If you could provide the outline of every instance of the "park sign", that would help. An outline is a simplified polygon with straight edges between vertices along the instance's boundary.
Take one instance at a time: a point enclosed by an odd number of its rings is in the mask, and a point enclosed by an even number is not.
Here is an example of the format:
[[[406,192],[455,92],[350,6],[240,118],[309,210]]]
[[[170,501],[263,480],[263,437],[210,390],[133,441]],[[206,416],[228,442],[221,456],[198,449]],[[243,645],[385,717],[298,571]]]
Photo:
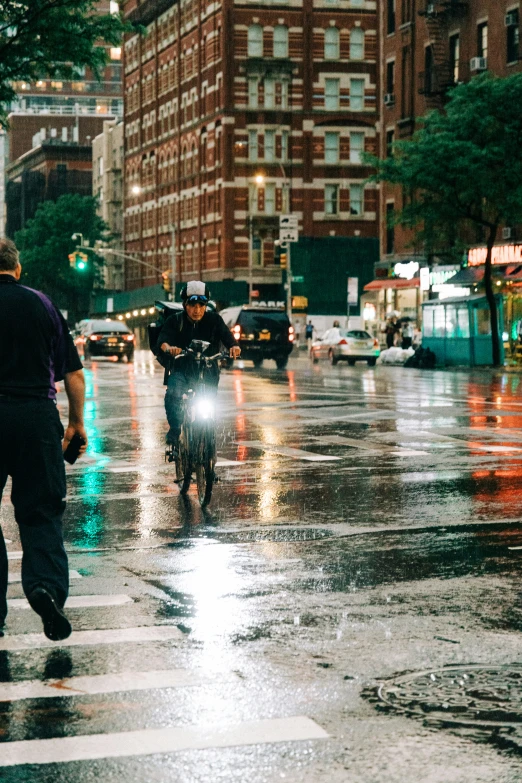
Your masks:
[[[522,244],[512,244],[510,245],[501,245],[492,247],[492,264],[497,265],[522,264]],[[477,266],[485,264],[487,253],[487,247],[479,247],[475,248],[471,248],[468,253],[468,266]]]

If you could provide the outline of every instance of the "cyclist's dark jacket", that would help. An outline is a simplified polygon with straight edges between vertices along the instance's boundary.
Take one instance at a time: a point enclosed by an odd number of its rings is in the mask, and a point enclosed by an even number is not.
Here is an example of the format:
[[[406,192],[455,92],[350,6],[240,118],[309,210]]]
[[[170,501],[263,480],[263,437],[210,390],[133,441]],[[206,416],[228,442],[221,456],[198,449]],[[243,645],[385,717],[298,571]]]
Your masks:
[[[188,317],[185,311],[170,315],[165,322],[159,335],[156,348],[158,355],[161,355],[161,345],[166,342],[170,345],[184,349],[188,347],[192,340],[201,340],[211,343],[205,354],[211,356],[220,352],[223,345],[227,348],[239,345],[219,314],[212,311],[207,310],[200,322],[192,322]],[[183,357],[171,362],[170,372],[178,372],[191,373],[192,364],[189,357]],[[214,373],[217,379],[219,371],[216,366]],[[165,383],[168,374],[165,373]]]

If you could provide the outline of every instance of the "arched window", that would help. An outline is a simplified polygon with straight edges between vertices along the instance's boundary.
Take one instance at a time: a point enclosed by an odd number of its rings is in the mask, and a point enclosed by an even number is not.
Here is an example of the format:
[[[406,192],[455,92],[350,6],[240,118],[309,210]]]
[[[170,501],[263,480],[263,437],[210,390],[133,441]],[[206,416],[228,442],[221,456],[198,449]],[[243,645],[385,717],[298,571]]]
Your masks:
[[[324,58],[332,60],[339,59],[340,55],[340,39],[339,30],[335,27],[330,27],[325,29],[324,44]]]
[[[195,141],[192,145],[191,152],[191,159],[192,173],[193,175],[197,175],[198,171],[198,160],[197,147]]]
[[[263,57],[263,29],[261,25],[257,24],[253,24],[248,27],[248,57]]]
[[[364,60],[364,44],[365,34],[363,29],[357,27],[352,29],[350,36],[350,60]]]
[[[273,44],[273,56],[276,58],[288,58],[288,28],[284,25],[277,25],[274,27]]]

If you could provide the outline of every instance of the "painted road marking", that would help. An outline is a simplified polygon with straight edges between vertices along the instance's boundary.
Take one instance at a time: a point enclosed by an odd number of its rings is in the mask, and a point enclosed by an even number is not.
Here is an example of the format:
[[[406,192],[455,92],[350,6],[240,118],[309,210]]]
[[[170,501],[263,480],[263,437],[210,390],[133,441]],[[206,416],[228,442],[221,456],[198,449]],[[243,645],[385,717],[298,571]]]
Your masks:
[[[108,734],[99,734],[49,739],[18,741],[0,744],[0,766],[14,766],[24,764],[45,764],[109,758],[139,756],[161,753],[169,753],[195,749],[218,748],[285,742],[327,739],[329,735],[315,722],[304,716],[286,718],[252,721],[224,726],[195,726],[166,728]]]
[[[179,640],[185,636],[176,626],[141,626],[141,627],[73,632],[69,638],[59,643],[48,640],[43,634],[24,634],[0,638],[0,651],[31,650],[35,648],[53,648],[79,646],[94,646],[100,644],[139,643],[153,641],[160,641]]]
[[[266,444],[260,441],[237,441],[236,444],[244,447],[257,449],[284,456],[290,457],[294,459],[301,459],[309,461],[337,461],[341,459],[340,457],[325,455],[314,454],[310,452],[298,449],[269,444]]]
[[[66,609],[79,608],[117,606],[119,606],[134,601],[130,596],[123,594],[114,594],[104,595],[100,595],[91,595],[69,596],[66,603]],[[30,606],[26,599],[21,598],[7,600],[9,609],[29,609]]]
[[[414,456],[419,455],[428,456],[428,452],[418,450],[404,449],[400,447],[384,445],[378,442],[377,443],[367,440],[359,440],[337,435],[329,436],[315,436],[314,440],[325,444],[336,445],[344,445],[355,448],[382,453],[388,453],[393,455]]]
[[[16,574],[8,577],[8,584],[15,583],[21,583],[21,574]],[[74,570],[69,570],[69,579],[81,579],[82,575],[78,571]]]
[[[12,702],[25,699],[65,697],[113,693],[125,691],[136,691],[180,687],[196,687],[235,678],[235,674],[219,673],[207,673],[202,670],[172,669],[141,672],[130,672],[92,676],[83,676],[60,679],[38,680],[4,683],[0,683],[0,702]]]

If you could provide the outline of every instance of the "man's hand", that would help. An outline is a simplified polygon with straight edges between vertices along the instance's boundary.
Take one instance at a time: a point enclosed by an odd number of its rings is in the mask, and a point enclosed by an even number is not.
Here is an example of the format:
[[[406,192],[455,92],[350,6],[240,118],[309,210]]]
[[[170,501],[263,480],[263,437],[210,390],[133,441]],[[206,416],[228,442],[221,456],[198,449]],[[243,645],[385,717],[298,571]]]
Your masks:
[[[85,444],[81,447],[79,452],[80,456],[85,452],[88,444],[88,440],[86,431],[83,425],[77,425],[69,424],[65,432],[62,444],[62,451],[65,452],[70,442],[75,434],[77,434],[85,440]]]
[[[241,350],[239,346],[232,346],[230,349],[230,358],[234,359],[238,359],[239,358],[241,354]]]
[[[167,343],[166,342],[161,345],[161,350],[169,354],[174,357],[182,353],[182,349],[176,346],[171,346]]]

